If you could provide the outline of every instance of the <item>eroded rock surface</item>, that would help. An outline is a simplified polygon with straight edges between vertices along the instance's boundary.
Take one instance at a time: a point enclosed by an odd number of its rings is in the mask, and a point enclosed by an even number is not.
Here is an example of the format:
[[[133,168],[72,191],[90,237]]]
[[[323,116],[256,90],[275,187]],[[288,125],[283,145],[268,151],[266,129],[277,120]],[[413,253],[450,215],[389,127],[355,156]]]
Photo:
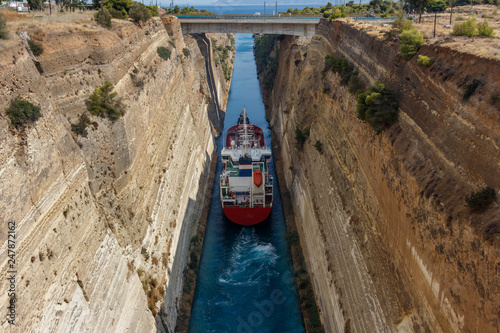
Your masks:
[[[9,325],[2,312],[1,330],[16,332],[155,332],[159,329],[173,332],[190,238],[198,223],[214,151],[214,137],[222,128],[224,113],[213,115],[215,108],[207,82],[205,60],[196,41],[190,36],[182,36],[179,23],[175,18],[153,19],[140,28],[131,22],[114,20],[114,28],[107,30],[92,24],[74,24],[70,30],[60,30],[56,24],[27,25],[27,35],[44,47],[44,53],[36,59],[42,65],[38,69],[20,39],[14,46],[3,49],[0,61],[1,94],[0,107],[0,209],[2,254],[7,253],[7,220],[16,222],[17,315],[15,327]],[[85,103],[95,87],[103,84],[106,79],[112,82],[125,108],[125,115],[114,122],[88,114]],[[42,117],[22,131],[16,131],[10,126],[5,110],[17,95],[41,106]],[[225,109],[229,85],[219,66],[213,73],[221,110]],[[1,256],[0,305],[6,310],[8,302],[6,277],[8,264],[6,255]],[[87,137],[77,136],[70,128],[84,112],[92,118]],[[157,55],[159,45],[171,49],[171,59],[165,60]],[[212,35],[221,45],[231,45],[228,35]],[[163,306],[162,316],[152,316]]]

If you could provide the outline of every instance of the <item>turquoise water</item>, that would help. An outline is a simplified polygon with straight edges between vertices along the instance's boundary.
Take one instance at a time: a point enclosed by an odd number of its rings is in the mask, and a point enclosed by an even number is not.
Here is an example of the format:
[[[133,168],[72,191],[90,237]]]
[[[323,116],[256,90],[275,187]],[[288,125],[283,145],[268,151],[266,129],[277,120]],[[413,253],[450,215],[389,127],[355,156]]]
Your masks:
[[[208,220],[196,289],[194,298],[189,331],[193,333],[204,332],[235,332],[240,333],[263,332],[305,332],[293,272],[291,257],[284,236],[286,228],[279,192],[275,181],[273,209],[268,219],[254,227],[243,227],[230,222],[224,215],[220,204],[218,175],[222,172],[222,165],[219,158]],[[265,116],[264,106],[258,81],[253,53],[253,40],[251,34],[238,34],[236,40],[236,58],[228,104],[224,132],[236,123],[243,106],[247,106],[247,111],[250,122],[262,128],[266,134],[266,144],[270,147],[270,133]],[[218,153],[223,147],[223,134],[218,141]],[[270,170],[276,180],[274,164],[270,163]]]

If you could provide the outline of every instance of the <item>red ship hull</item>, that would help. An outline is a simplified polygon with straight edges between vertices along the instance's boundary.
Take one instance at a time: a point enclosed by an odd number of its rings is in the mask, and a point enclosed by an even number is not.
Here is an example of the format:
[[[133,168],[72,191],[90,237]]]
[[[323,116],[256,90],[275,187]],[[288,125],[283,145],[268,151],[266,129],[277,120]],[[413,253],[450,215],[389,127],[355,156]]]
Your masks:
[[[242,225],[247,226],[254,225],[263,221],[268,217],[271,211],[271,207],[256,207],[252,208],[248,207],[224,207],[223,210],[227,218],[233,222]]]

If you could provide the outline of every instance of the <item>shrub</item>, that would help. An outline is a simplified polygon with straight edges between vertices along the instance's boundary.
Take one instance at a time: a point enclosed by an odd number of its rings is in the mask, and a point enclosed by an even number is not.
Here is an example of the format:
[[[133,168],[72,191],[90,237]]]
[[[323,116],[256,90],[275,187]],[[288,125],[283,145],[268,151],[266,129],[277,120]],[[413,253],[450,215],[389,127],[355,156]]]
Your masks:
[[[35,43],[33,40],[29,39],[27,41],[31,51],[32,51],[33,55],[38,56],[42,54],[43,52],[43,47],[39,44]]]
[[[320,154],[323,154],[323,145],[318,139],[315,144],[314,145],[314,146]]]
[[[130,8],[129,15],[135,22],[145,22],[151,18],[151,15],[149,9],[143,4],[138,2],[134,2],[131,6]]]
[[[475,18],[470,18],[466,21],[461,23],[457,23],[453,26],[453,30],[452,35],[459,36],[468,36],[470,37],[477,36],[479,33],[477,25],[476,20]]]
[[[86,114],[82,114],[81,116],[80,114],[79,122],[75,124],[71,124],[71,130],[77,134],[83,136],[83,137],[87,137],[88,133],[86,129],[86,128],[91,122],[89,118]]]
[[[401,42],[400,50],[404,59],[407,60],[411,59],[418,51],[422,45],[424,40],[423,36],[415,28],[411,28],[413,29],[403,31],[400,36]]]
[[[395,92],[387,87],[382,83],[376,81],[375,85],[369,87],[367,92],[360,93],[357,98],[357,108],[358,118],[368,122],[377,133],[397,122],[399,104],[396,97]]]
[[[124,114],[122,105],[120,100],[116,99],[117,94],[116,92],[112,92],[113,88],[113,84],[109,81],[105,81],[104,85],[100,87],[96,87],[93,93],[89,98],[88,109],[90,113],[103,117],[107,117],[113,120],[117,119]]]
[[[365,87],[364,83],[358,75],[352,75],[349,80],[348,85],[348,91],[353,94],[357,95],[358,93],[363,92],[363,91]]]
[[[125,9],[119,10],[111,7],[110,9],[109,7],[109,12],[112,18],[119,19],[125,19],[129,16],[128,15]]]
[[[294,63],[295,63],[295,66],[299,66],[297,65],[302,61],[300,59],[296,59]]]
[[[425,67],[429,67],[432,63],[434,59],[433,57],[429,57],[424,55],[418,55],[417,63]]]
[[[393,20],[392,25],[393,29],[399,33],[405,30],[409,30],[413,29],[413,24],[411,20],[406,19],[406,15],[405,11],[401,10],[400,10],[396,12],[394,22]]]
[[[7,19],[5,17],[1,12],[0,14],[0,39],[8,39],[8,34],[6,24]]]
[[[495,200],[496,196],[496,191],[492,188],[486,187],[481,190],[476,192],[472,192],[470,195],[466,197],[466,204],[469,209],[474,212],[479,212],[483,211]]]
[[[344,6],[336,6],[332,14],[330,15],[329,20],[332,21],[339,18],[347,17],[347,13]]]
[[[102,26],[107,28],[111,28],[112,25],[111,20],[112,17],[108,9],[106,8],[104,8],[99,10],[95,13],[94,17],[97,23]]]
[[[472,82],[468,84],[465,93],[464,91],[463,100],[465,101],[469,100],[469,99],[475,92],[481,83],[481,82],[478,78],[474,78]]]
[[[36,121],[41,115],[40,111],[40,107],[36,106],[29,102],[17,96],[11,103],[8,109],[7,107],[6,113],[9,117],[13,126],[17,129],[27,123]]]
[[[160,57],[165,60],[167,60],[169,59],[171,55],[171,51],[168,49],[162,46],[161,46],[157,48],[157,52]]]
[[[190,52],[188,48],[183,48],[183,53],[185,57],[188,57],[190,54]]]
[[[480,36],[491,37],[494,35],[494,28],[489,26],[488,22],[485,19],[482,24],[478,25],[478,32]]]
[[[150,13],[151,17],[156,16],[160,15],[159,14],[159,8],[155,5],[151,5],[147,6],[147,7]]]
[[[325,58],[325,70],[331,69],[334,72],[340,74],[341,78],[341,84],[346,85],[349,81],[351,76],[354,75],[354,68],[352,64],[343,57],[336,57],[332,55],[326,55]]]
[[[309,136],[310,132],[310,128],[308,127],[307,127],[303,130],[299,130],[301,129],[297,126],[296,125],[295,134],[295,147],[299,150],[301,151],[306,140]]]

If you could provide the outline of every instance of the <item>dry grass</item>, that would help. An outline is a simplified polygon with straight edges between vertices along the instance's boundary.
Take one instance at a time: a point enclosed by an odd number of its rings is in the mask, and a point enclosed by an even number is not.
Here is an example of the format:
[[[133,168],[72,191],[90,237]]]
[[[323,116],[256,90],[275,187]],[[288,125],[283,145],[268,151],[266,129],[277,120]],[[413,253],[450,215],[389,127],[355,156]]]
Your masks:
[[[434,14],[430,14],[422,15],[422,22],[413,24],[425,38],[425,42],[429,44],[437,43],[441,45],[449,47],[458,51],[472,54],[482,57],[500,60],[500,7],[492,5],[478,5],[473,7],[471,15],[469,15],[470,6],[453,7],[452,24],[450,27],[450,12],[438,14],[436,22],[436,35],[434,38]],[[495,29],[495,34],[492,38],[478,37],[464,37],[451,35],[453,24],[467,20],[470,17],[474,17],[480,23],[487,19],[489,25]],[[391,25],[386,23],[370,22],[357,22],[351,21],[351,24],[359,29],[364,31],[371,35],[381,39],[387,38],[386,33],[391,29]]]

